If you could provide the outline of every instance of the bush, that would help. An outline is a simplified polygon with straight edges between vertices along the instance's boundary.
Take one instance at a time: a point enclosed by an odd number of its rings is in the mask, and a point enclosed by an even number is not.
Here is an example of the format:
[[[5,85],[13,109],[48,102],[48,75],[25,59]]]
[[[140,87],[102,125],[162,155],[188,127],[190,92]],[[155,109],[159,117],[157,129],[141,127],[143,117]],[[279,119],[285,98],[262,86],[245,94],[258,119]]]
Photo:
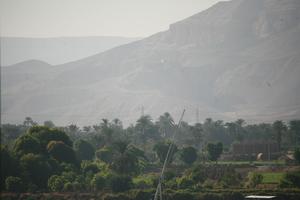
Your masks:
[[[294,152],[294,157],[298,164],[300,164],[300,148],[296,148]]]
[[[0,182],[1,186],[1,190],[4,190],[5,188],[5,181],[8,176],[18,176],[18,174],[20,171],[19,167],[19,163],[18,161],[13,154],[9,151],[7,146],[4,146],[0,145],[0,153],[1,163],[0,161],[1,166],[0,167],[1,171]]]
[[[131,197],[135,200],[144,200],[153,199],[154,193],[154,191],[153,191],[137,190],[132,196],[134,197]]]
[[[6,189],[7,190],[11,192],[20,192],[24,191],[24,187],[22,179],[18,177],[8,176],[10,177],[7,177],[5,181]]]
[[[240,193],[238,192],[235,192],[231,193],[222,195],[223,199],[224,200],[244,200],[244,196]]]
[[[65,162],[73,164],[78,164],[77,161],[74,150],[69,146],[64,143],[65,142],[59,141],[50,141],[47,146],[47,150],[50,155],[55,159],[60,162]]]
[[[64,184],[63,189],[64,192],[69,192],[73,191],[73,187],[72,183],[68,182]]]
[[[175,178],[176,175],[174,171],[171,171],[169,170],[165,172],[164,175],[164,180],[167,181],[171,180],[171,179]]]
[[[191,172],[190,175],[191,178],[194,182],[198,182],[203,183],[207,177],[208,175],[208,174],[205,170],[205,166],[201,165],[200,165],[193,167]]]
[[[96,174],[93,178],[91,182],[91,184],[94,190],[100,190],[104,188],[106,183],[105,178],[100,174]]]
[[[25,154],[32,153],[36,154],[40,153],[42,149],[40,145],[38,140],[33,137],[32,137],[28,135],[24,135],[20,137],[15,141],[15,143],[13,149],[15,153],[19,156],[21,156]]]
[[[75,142],[74,147],[75,150],[79,160],[92,160],[94,156],[95,151],[92,145],[88,142],[80,139]]]
[[[286,173],[284,177],[280,182],[280,187],[300,187],[300,171],[296,171],[298,172],[290,172]]]
[[[172,199],[175,200],[194,200],[195,198],[193,194],[186,192],[176,192],[172,195]]]
[[[22,167],[23,173],[25,173],[28,177],[28,178],[32,183],[36,185],[41,189],[41,188],[46,189],[47,187],[47,182],[49,178],[52,174],[53,172],[51,167],[48,161],[47,157],[30,153],[30,154],[23,155],[20,160],[20,166]]]
[[[204,188],[213,189],[216,183],[214,180],[210,179],[206,179],[203,184],[203,186]]]
[[[248,175],[249,180],[247,184],[248,187],[255,187],[259,184],[261,184],[263,179],[263,175],[262,174],[254,173],[249,173],[249,177]]]
[[[191,177],[184,176],[182,177],[177,179],[177,184],[179,188],[189,188],[193,186],[194,185],[194,181],[189,178]]]
[[[112,161],[113,156],[113,152],[111,148],[105,147],[103,147],[103,148],[96,151],[96,157],[106,163],[110,164]]]
[[[197,150],[195,148],[191,147],[186,147],[182,149],[180,153],[180,157],[183,162],[189,165],[191,165],[197,158]]]
[[[157,179],[158,179],[157,175],[153,174],[148,174],[139,176],[133,178],[133,183],[136,189],[137,188],[142,189],[156,187],[157,183]]]
[[[72,186],[73,184],[73,190],[76,191],[82,191],[84,189],[84,185],[76,181],[74,182],[73,182]]]
[[[124,194],[106,194],[103,198],[103,200],[130,200],[130,198]]]
[[[130,176],[120,175],[117,175],[113,176],[110,180],[110,188],[111,188],[113,192],[123,192],[128,190],[131,189],[132,185],[132,180]]]
[[[55,175],[54,175],[50,177],[48,181],[48,187],[51,191],[55,192],[59,192],[63,190],[64,186],[64,180],[61,176]]]
[[[85,174],[89,172],[92,172],[94,174],[99,172],[100,170],[97,164],[97,163],[89,161],[84,160],[84,161],[81,162],[81,168],[83,173]]]
[[[222,198],[220,196],[215,194],[206,193],[202,195],[197,198],[197,199],[202,200],[221,200]]]

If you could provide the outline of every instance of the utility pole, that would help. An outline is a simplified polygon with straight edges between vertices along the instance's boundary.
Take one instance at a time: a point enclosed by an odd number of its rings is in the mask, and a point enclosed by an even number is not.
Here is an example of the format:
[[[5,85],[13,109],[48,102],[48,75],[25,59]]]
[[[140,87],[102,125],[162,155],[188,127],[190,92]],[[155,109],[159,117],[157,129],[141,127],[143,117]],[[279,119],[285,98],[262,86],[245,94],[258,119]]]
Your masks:
[[[199,121],[199,108],[197,106],[196,113],[196,122],[198,125]]]

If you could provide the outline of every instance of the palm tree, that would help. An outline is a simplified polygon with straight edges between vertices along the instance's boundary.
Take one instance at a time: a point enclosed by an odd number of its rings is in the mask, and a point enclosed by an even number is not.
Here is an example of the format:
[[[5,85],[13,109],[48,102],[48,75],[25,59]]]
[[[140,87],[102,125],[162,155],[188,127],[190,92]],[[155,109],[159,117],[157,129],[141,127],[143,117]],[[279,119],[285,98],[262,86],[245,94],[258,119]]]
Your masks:
[[[169,137],[171,132],[174,127],[174,121],[171,115],[167,112],[164,113],[164,114],[160,116],[158,121],[157,124],[158,125],[160,134],[164,137]]]
[[[110,129],[110,124],[108,119],[102,119],[102,122],[100,124],[101,133],[103,134],[105,138],[106,144],[111,144],[112,142],[112,132],[113,132],[111,128]]]
[[[287,130],[287,127],[286,126],[282,121],[278,120],[276,121],[272,124],[272,127],[275,132],[275,134],[276,140],[278,144],[279,150],[281,149],[282,136],[283,132]]]
[[[115,171],[121,174],[128,174],[135,173],[137,172],[139,167],[138,164],[138,155],[136,155],[134,151],[133,152],[131,146],[130,146],[128,141],[122,140],[118,140],[114,142],[112,146],[114,151],[115,151],[116,155],[113,156],[113,160],[112,167]]]
[[[233,140],[239,141],[239,142],[243,140],[243,134],[241,130],[243,128],[241,127],[242,123],[238,122],[229,122],[225,124],[226,127],[229,134],[230,135],[235,139]]]
[[[291,137],[293,141],[296,146],[298,145],[298,141],[300,137],[300,120],[293,120],[289,122],[289,126],[292,137]]]
[[[147,140],[149,135],[148,136],[147,130],[151,128],[152,125],[153,127],[153,123],[151,117],[148,115],[144,115],[142,116],[137,120],[136,127],[135,127],[139,134],[138,137],[139,135],[138,139],[139,138],[143,145],[144,150],[145,152],[145,144]]]
[[[196,123],[195,125],[190,127],[191,131],[191,132],[193,136],[194,145],[198,148],[199,148],[203,139],[203,128],[201,123]]]
[[[37,125],[37,123],[33,121],[31,117],[26,117],[23,123],[23,124],[25,127],[29,127]]]

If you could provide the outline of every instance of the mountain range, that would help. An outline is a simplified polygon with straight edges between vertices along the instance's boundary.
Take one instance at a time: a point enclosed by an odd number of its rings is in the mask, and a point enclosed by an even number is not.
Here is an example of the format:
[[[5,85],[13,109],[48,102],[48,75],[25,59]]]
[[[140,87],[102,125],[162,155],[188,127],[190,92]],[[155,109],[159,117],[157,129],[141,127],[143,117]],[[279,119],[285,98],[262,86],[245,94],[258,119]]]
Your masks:
[[[135,122],[140,115],[142,106],[145,114],[149,114],[155,119],[161,114],[167,111],[177,120],[183,109],[186,109],[185,121],[196,122],[198,112],[200,120],[210,117],[215,119],[232,120],[239,118],[245,119],[249,122],[268,122],[279,119],[288,120],[300,117],[300,37],[300,0],[233,0],[218,3],[206,10],[183,20],[170,25],[169,29],[138,41],[116,47],[101,53],[79,60],[59,65],[52,65],[36,60],[31,60],[2,68],[2,122],[21,122],[27,115],[40,122],[49,119],[58,124],[66,124],[75,123],[81,125],[96,124],[103,118],[119,118],[127,125]]]
[[[33,38],[11,37],[0,37],[1,57],[1,65],[4,66],[11,65],[28,60],[40,60],[48,63],[54,65],[61,64],[84,58],[104,51],[112,48],[118,46],[135,41],[142,38],[111,37],[113,36],[91,36],[87,37],[64,37],[42,38]]]

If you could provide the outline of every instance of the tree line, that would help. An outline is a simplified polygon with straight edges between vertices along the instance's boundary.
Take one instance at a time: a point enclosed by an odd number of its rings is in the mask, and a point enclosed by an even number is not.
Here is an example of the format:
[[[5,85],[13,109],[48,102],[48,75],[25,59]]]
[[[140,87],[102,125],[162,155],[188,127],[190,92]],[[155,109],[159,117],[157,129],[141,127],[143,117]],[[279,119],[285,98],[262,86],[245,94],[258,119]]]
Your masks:
[[[294,120],[287,123],[277,121],[271,124],[264,123],[247,125],[244,120],[240,119],[234,122],[225,123],[219,120],[207,119],[202,123],[190,124],[184,122],[177,128],[172,117],[169,113],[165,113],[155,121],[148,115],[141,116],[134,125],[124,128],[121,121],[117,119],[110,121],[103,118],[99,124],[89,126],[79,127],[74,124],[64,127],[57,127],[52,121],[45,121],[43,125],[39,125],[28,116],[22,125],[1,124],[1,190],[5,190],[18,192],[24,191],[96,191],[109,190],[113,192],[119,192],[126,191],[132,188],[154,188],[158,177],[155,173],[164,161],[172,138],[175,132],[174,141],[175,145],[169,162],[187,169],[181,177],[177,177],[176,182],[172,181],[176,176],[173,171],[167,172],[166,179],[170,188],[175,187],[183,188],[199,184],[199,187],[211,184],[205,179],[215,179],[215,169],[220,177],[220,181],[229,185],[235,185],[241,178],[230,168],[226,169],[215,167],[198,167],[207,161],[217,161],[221,153],[229,148],[234,141],[241,141],[249,139],[266,139],[273,138],[284,149],[296,146],[298,142],[300,120]],[[139,177],[143,174],[148,174],[143,178]]]

